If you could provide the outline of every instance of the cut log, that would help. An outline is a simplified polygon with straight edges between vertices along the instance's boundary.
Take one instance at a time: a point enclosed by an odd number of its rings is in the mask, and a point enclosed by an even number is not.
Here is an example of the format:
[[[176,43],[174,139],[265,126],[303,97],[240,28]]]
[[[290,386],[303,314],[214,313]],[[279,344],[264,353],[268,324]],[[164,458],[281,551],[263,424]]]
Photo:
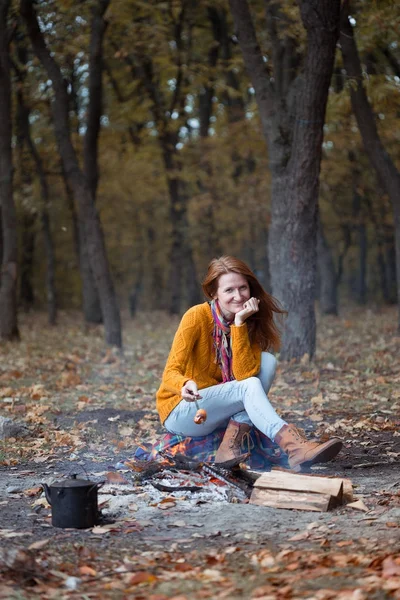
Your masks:
[[[254,488],[251,496],[249,502],[251,504],[283,509],[291,509],[321,512],[326,512],[332,508],[336,504],[336,500],[330,494],[312,493],[306,493],[297,491],[275,490],[270,489]]]
[[[349,479],[343,479],[343,502],[346,503],[352,502],[354,500],[353,489],[353,485],[351,480]]]
[[[340,505],[343,501],[343,480],[339,478],[330,478],[317,476],[296,474],[280,471],[272,471],[261,474],[263,475],[254,482],[254,488],[258,488],[272,490],[277,490],[321,494],[327,495],[331,497]]]

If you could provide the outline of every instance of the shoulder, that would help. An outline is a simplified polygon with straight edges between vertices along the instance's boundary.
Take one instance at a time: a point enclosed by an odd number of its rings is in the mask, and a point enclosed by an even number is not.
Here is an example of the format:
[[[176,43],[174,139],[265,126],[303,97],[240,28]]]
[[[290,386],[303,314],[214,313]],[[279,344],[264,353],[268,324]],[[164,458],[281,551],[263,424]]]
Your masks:
[[[210,306],[208,302],[203,302],[203,303],[196,305],[195,305],[188,309],[188,311],[184,314],[186,315],[190,314],[195,316],[202,317],[206,318],[211,316],[211,311]]]
[[[183,316],[181,322],[184,323],[191,323],[195,324],[196,323],[207,322],[212,320],[210,305],[206,302],[193,306],[186,311]]]

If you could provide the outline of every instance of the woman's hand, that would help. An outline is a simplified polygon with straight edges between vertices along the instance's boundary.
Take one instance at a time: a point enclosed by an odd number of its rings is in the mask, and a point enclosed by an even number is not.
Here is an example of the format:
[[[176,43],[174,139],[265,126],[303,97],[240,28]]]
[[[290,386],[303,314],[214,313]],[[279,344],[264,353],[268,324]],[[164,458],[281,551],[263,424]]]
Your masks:
[[[183,399],[190,402],[194,402],[196,400],[200,399],[201,397],[198,392],[197,384],[192,380],[188,380],[182,388],[181,391],[181,395]]]
[[[243,304],[243,310],[242,310],[236,314],[234,322],[235,326],[239,326],[243,324],[246,320],[248,318],[252,315],[259,311],[259,305],[260,301],[256,298],[252,297]]]

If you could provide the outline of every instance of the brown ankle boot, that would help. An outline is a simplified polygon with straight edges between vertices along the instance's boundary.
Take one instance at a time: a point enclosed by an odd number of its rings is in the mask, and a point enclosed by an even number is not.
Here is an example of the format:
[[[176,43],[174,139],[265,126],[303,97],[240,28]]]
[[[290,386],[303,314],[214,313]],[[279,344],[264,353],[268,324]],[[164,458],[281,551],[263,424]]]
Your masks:
[[[336,456],[342,448],[342,442],[336,438],[323,443],[319,443],[314,441],[308,441],[299,431],[295,426],[290,424],[282,427],[274,439],[279,446],[288,456],[289,467],[299,470],[299,466],[307,466],[320,462],[322,463],[327,462]]]
[[[241,445],[244,437],[249,434],[251,427],[248,425],[243,423],[239,423],[231,419],[229,422],[222,441],[217,451],[215,459],[215,464],[225,468],[231,468],[246,460],[251,453],[241,454]]]

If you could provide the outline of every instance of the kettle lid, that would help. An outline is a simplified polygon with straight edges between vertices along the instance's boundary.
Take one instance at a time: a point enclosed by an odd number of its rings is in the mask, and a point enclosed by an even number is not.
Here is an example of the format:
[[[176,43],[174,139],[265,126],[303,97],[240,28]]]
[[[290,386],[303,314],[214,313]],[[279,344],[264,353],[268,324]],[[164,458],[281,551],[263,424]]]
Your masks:
[[[61,481],[57,481],[51,484],[50,487],[61,488],[69,488],[90,487],[94,485],[94,482],[86,479],[79,479],[76,474],[72,474],[71,478],[65,479]]]

